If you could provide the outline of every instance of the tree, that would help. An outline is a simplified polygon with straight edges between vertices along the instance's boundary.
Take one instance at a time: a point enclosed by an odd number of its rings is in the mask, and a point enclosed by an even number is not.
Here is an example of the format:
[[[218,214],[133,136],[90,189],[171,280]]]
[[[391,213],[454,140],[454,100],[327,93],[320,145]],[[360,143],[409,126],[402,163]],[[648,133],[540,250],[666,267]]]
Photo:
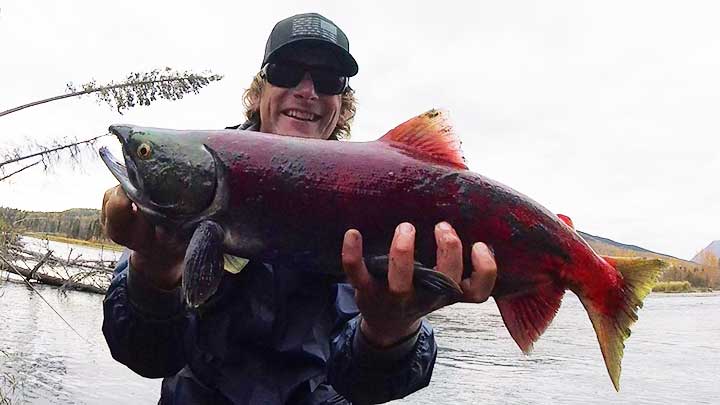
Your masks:
[[[77,88],[71,83],[65,84],[69,93],[32,102],[0,112],[0,117],[34,106],[71,97],[93,94],[97,96],[99,103],[106,103],[119,112],[140,105],[146,106],[158,99],[177,100],[190,93],[197,94],[200,89],[212,82],[221,80],[223,76],[208,72],[200,74],[189,72],[177,72],[167,67],[162,70],[156,70],[146,73],[131,73],[125,80],[102,85],[93,80]],[[33,167],[42,164],[45,169],[57,161],[58,156],[69,153],[72,159],[78,161],[82,148],[91,147],[100,138],[110,134],[104,134],[87,139],[65,138],[53,141],[48,145],[36,145],[34,150],[27,150],[19,148],[0,154],[0,182]],[[6,171],[8,165],[15,168]]]
[[[201,88],[212,82],[221,80],[223,76],[210,73],[197,74],[190,72],[177,72],[168,67],[162,70],[157,69],[147,73],[131,73],[125,80],[118,83],[113,82],[103,85],[97,84],[95,80],[82,85],[79,90],[71,83],[66,84],[68,93],[32,102],[0,112],[0,117],[34,106],[66,98],[96,93],[99,102],[104,102],[117,109],[119,113],[137,105],[149,105],[158,98],[173,100],[182,99],[185,94],[192,93],[197,94]]]
[[[716,267],[720,264],[718,258],[712,251],[708,250],[704,250],[701,252],[700,259],[700,264],[702,264],[705,266],[712,267]]]
[[[70,228],[69,233],[70,236],[75,239],[79,239],[80,237],[81,230],[80,229],[80,220],[79,218],[75,218],[71,224]]]

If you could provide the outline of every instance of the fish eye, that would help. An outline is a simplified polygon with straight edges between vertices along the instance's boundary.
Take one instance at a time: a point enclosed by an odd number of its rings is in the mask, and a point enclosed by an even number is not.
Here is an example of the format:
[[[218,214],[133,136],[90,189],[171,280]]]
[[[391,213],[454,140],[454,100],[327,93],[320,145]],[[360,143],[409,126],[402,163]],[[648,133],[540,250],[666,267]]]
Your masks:
[[[150,158],[152,154],[152,150],[149,144],[145,143],[142,143],[137,149],[137,154],[141,159],[145,160]]]

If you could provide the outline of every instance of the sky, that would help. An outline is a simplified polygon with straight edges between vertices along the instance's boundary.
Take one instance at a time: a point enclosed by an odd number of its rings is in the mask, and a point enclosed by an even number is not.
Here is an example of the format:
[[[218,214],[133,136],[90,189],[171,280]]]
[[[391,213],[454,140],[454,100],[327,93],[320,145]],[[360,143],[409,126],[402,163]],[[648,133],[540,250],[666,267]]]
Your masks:
[[[65,99],[0,117],[0,152],[14,146],[69,136],[83,139],[106,133],[109,124],[120,123],[180,129],[215,129],[243,122],[242,93],[260,67],[266,39],[275,22],[294,14],[315,11],[333,20],[349,37],[350,49],[361,70],[350,82],[359,100],[352,141],[373,141],[401,122],[432,108],[447,109],[471,170],[501,182],[529,196],[552,211],[570,216],[579,230],[686,259],[720,236],[719,138],[720,76],[720,5],[712,1],[559,0],[555,1],[417,1],[307,2],[266,0],[261,2],[190,1],[78,1],[0,0],[0,111],[65,92],[66,83],[119,81],[131,73],[166,67],[225,75],[224,79],[178,101],[162,101],[121,114],[89,97]],[[91,152],[81,167],[62,165],[47,173],[37,166],[0,183],[0,205],[27,210],[58,211],[76,207],[100,208],[103,191],[118,183]],[[99,143],[117,152],[117,142],[108,136]]]

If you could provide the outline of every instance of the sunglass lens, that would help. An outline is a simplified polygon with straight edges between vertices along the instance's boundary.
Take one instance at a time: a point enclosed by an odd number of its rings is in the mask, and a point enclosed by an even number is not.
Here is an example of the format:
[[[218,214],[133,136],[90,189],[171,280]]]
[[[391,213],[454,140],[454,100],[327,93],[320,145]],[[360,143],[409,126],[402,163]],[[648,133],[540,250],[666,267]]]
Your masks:
[[[347,80],[345,76],[340,76],[335,73],[324,71],[313,71],[311,74],[316,90],[321,93],[334,95],[342,93],[345,89]]]
[[[267,75],[267,79],[271,84],[279,87],[290,88],[295,87],[302,79],[304,72],[302,68],[300,67],[282,64],[269,64],[266,71]]]
[[[297,86],[304,76],[306,71],[309,71],[315,87],[316,91],[323,94],[336,95],[342,93],[345,89],[347,85],[347,77],[339,75],[331,71],[319,69],[308,69],[304,67],[288,64],[278,64],[272,63],[267,65],[266,70],[266,76],[269,83],[275,86],[286,88],[291,88]]]

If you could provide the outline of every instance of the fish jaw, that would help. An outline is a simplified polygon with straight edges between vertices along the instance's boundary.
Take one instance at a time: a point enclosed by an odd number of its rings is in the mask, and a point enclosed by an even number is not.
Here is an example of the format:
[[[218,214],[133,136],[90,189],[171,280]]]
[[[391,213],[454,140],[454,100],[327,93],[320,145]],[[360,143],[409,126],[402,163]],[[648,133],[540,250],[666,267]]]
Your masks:
[[[169,219],[161,210],[161,207],[158,207],[146,198],[141,190],[136,187],[130,178],[126,166],[119,162],[106,147],[101,147],[99,151],[100,157],[113,175],[119,182],[121,187],[126,194],[128,198],[140,208],[144,214],[150,218],[151,222],[158,224],[168,223]]]
[[[102,160],[108,168],[113,176],[117,179],[120,185],[125,192],[129,199],[138,205],[144,207],[146,211],[152,214],[161,215],[155,210],[150,207],[152,204],[144,198],[142,193],[130,178],[127,167],[118,161],[106,147],[101,147],[99,150],[99,154]]]
[[[191,222],[196,223],[216,206],[219,178],[222,174],[221,164],[214,153],[204,143],[205,135],[196,131],[181,131],[125,125],[112,125],[109,129],[121,142],[125,166],[115,163],[108,152],[103,153],[106,157],[105,162],[126,191],[129,197],[151,215],[160,214],[174,222],[182,223]],[[139,148],[146,148],[149,156],[141,156]]]
[[[123,145],[127,144],[130,138],[132,131],[132,126],[126,125],[111,125],[108,131],[115,135]]]

